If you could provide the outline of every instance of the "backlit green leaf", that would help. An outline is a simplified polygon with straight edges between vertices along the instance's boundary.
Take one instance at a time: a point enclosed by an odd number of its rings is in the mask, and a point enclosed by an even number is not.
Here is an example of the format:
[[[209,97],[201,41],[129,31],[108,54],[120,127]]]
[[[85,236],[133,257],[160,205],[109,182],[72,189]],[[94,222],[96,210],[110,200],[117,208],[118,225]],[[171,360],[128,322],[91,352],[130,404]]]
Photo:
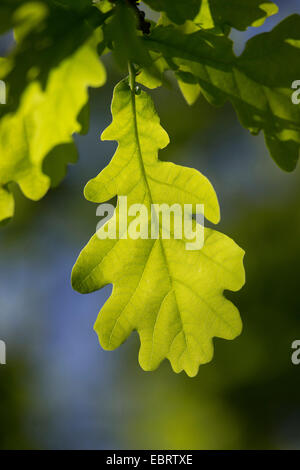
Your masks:
[[[193,21],[205,29],[211,29],[217,26],[221,26],[223,28],[226,26],[235,28],[239,30],[244,30],[251,26],[261,26],[266,18],[277,13],[278,11],[278,6],[269,0],[202,0],[199,13]]]
[[[0,211],[1,217],[0,222],[1,224],[8,220],[13,216],[14,212],[14,199],[12,195],[7,188],[3,187],[0,187]]]
[[[64,176],[67,164],[76,162],[77,154],[72,135],[77,132],[86,132],[88,127],[88,86],[99,87],[105,82],[105,71],[98,58],[97,50],[101,35],[93,27],[93,22],[104,21],[105,16],[87,2],[83,6],[87,7],[82,10],[78,2],[62,6],[55,2],[44,0],[29,2],[13,0],[12,3],[5,2],[0,4],[0,14],[6,11],[6,18],[15,29],[17,44],[9,56],[0,62],[0,78],[5,81],[7,92],[7,105],[0,107],[0,186],[1,192],[0,221],[13,216],[12,196],[8,193],[7,184],[11,182],[17,182],[25,196],[33,200],[37,200],[44,196],[50,186],[56,186]]]
[[[99,289],[108,284],[113,283],[113,293],[100,313],[95,326],[103,349],[113,350],[123,343],[133,330],[137,330],[141,342],[139,361],[143,370],[153,370],[167,357],[176,373],[185,370],[189,376],[196,376],[200,364],[210,361],[213,355],[212,337],[232,339],[241,333],[241,319],[235,306],[223,296],[224,289],[236,291],[244,284],[243,251],[228,237],[211,229],[205,229],[204,248],[196,251],[187,251],[184,239],[162,239],[164,227],[161,222],[158,239],[124,237],[127,232],[127,227],[118,229],[116,239],[99,239],[99,232],[104,233],[111,228],[115,222],[123,221],[119,199],[114,215],[93,237],[80,255],[72,272],[72,285],[79,292],[88,293]],[[158,150],[164,148],[169,142],[168,136],[161,126],[151,98],[143,91],[137,95],[130,88],[127,81],[123,81],[115,89],[112,107],[113,122],[103,133],[103,140],[118,140],[118,148],[110,164],[94,179],[89,182],[85,189],[85,197],[94,202],[104,202],[117,195],[127,196],[128,207],[140,202],[150,210],[151,204],[194,204],[204,204],[206,218],[214,223],[219,221],[219,208],[216,195],[210,183],[202,174],[191,168],[186,168],[158,160]]]
[[[104,30],[105,39],[108,43],[112,43],[115,58],[119,65],[127,70],[128,61],[132,61],[146,68],[152,65],[152,61],[148,51],[141,39],[137,29],[138,24],[137,17],[133,9],[129,8],[125,4],[121,3],[116,5],[114,13],[107,25],[105,25]]]
[[[71,3],[69,8],[59,6],[51,0],[38,0],[34,2],[11,0],[5,0],[4,4],[0,3],[0,26],[1,24],[2,14],[6,11],[9,5],[10,16],[9,27],[14,28],[17,44],[8,57],[7,69],[0,69],[0,78],[6,82],[8,94],[7,99],[9,110],[16,109],[22,94],[31,81],[39,81],[42,87],[45,88],[51,70],[58,67],[66,59],[71,56],[87,42],[94,34],[95,26],[103,24],[107,16],[94,7],[87,8],[82,11],[75,8],[76,4]],[[0,116],[8,110],[0,109]]]
[[[195,18],[195,17],[199,11],[201,0],[184,0],[186,1],[178,0],[144,0],[144,3],[146,3],[153,9],[160,12],[166,12],[169,18],[177,24],[183,24],[186,20]]]
[[[37,200],[44,196],[51,184],[56,185],[64,175],[66,163],[76,161],[76,153],[72,136],[74,132],[80,132],[82,127],[77,118],[88,99],[87,86],[101,86],[105,80],[105,71],[97,56],[97,42],[94,37],[50,72],[48,82],[44,90],[38,81],[31,82],[22,95],[21,101],[17,111],[6,114],[0,121],[0,188],[12,181],[17,182],[25,196],[33,200]],[[0,211],[0,220],[7,217],[7,209]],[[47,167],[44,172],[43,163],[47,156],[48,162]],[[4,208],[0,204],[0,209]]]

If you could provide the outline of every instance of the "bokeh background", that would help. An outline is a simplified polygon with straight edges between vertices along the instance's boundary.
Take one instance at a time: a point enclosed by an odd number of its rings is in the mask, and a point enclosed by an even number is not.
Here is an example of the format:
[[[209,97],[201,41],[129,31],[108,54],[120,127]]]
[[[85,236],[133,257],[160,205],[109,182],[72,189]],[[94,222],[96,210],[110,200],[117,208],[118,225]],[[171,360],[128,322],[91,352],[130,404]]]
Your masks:
[[[101,90],[91,90],[92,114],[90,130],[87,136],[76,136],[80,157],[79,164],[70,167],[64,183],[37,203],[28,201],[17,191],[16,218],[0,231],[0,338],[7,343],[7,365],[0,367],[0,449],[300,449],[300,368],[291,363],[291,343],[300,337],[300,309],[299,292],[300,270],[300,168],[292,174],[283,173],[270,158],[262,137],[253,137],[241,127],[230,105],[220,109],[213,108],[202,99],[189,109],[176,87],[152,92],[163,125],[170,135],[171,144],[159,157],[185,165],[196,167],[211,180],[220,199],[222,219],[218,229],[235,239],[246,251],[247,284],[240,293],[228,294],[240,310],[244,325],[243,334],[233,342],[216,339],[214,361],[200,368],[197,378],[174,374],[166,360],[156,372],[144,373],[137,364],[138,340],[136,333],[118,350],[108,353],[101,349],[93,328],[98,312],[110,294],[110,286],[97,293],[83,296],[73,291],[70,285],[70,272],[78,254],[96,229],[96,205],[85,201],[82,191],[86,182],[97,174],[111,160],[116,144],[100,141],[100,133],[111,121],[109,108],[114,85],[121,77],[108,56],[105,61],[109,69],[108,83]],[[270,29],[287,15],[300,11],[299,1],[279,0],[280,14],[268,20],[261,31]],[[246,40],[258,31],[251,27],[246,33],[234,33],[238,53],[242,50]],[[0,38],[0,55],[4,55],[12,45],[12,34]]]

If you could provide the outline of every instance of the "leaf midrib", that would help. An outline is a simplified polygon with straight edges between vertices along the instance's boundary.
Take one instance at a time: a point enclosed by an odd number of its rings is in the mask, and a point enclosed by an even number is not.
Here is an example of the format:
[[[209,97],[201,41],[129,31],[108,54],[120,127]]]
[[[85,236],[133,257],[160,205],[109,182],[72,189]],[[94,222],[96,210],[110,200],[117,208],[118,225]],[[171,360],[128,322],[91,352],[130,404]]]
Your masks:
[[[139,136],[137,117],[135,87],[134,87],[130,91],[132,108],[134,125],[134,131],[138,149],[139,163],[144,181],[149,195],[150,203],[152,204],[154,203],[151,192],[149,184],[147,179],[147,175],[144,164]],[[158,240],[161,248],[161,252],[163,256],[167,270],[170,285],[172,290],[174,294],[177,310],[179,314],[180,320],[182,325],[182,329],[184,336],[186,347],[188,350],[188,344],[184,327],[183,319],[182,318],[179,307],[175,289],[173,283],[172,277],[170,271],[169,265],[163,244],[161,237],[160,236]],[[159,224],[159,230],[161,235],[161,229]]]

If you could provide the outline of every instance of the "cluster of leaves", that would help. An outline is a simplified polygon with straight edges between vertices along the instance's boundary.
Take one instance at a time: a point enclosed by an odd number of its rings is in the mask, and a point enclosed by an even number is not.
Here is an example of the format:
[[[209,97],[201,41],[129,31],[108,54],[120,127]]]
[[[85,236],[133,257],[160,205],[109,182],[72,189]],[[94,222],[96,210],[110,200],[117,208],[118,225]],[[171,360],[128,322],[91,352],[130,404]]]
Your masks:
[[[99,87],[105,83],[105,71],[98,57],[111,51],[121,71],[129,75],[115,89],[112,107],[113,122],[103,134],[103,138],[118,141],[119,147],[109,166],[86,186],[85,197],[94,202],[104,202],[115,196],[127,195],[129,204],[195,204],[204,203],[206,218],[216,224],[219,219],[219,208],[215,192],[206,178],[195,170],[158,161],[158,150],[168,145],[168,136],[161,126],[151,98],[139,85],[152,89],[169,83],[166,72],[172,72],[188,104],[193,104],[201,93],[210,103],[219,106],[230,100],[242,125],[255,135],[263,131],[271,155],[280,167],[288,171],[294,169],[298,160],[300,140],[300,112],[291,100],[291,83],[299,76],[300,18],[297,14],[289,17],[270,32],[260,34],[249,40],[242,55],[236,56],[229,34],[232,27],[242,31],[251,26],[259,26],[279,9],[271,0],[144,0],[144,4],[161,14],[157,22],[146,19],[138,0],[34,0],[2,0],[0,8],[0,34],[14,28],[16,44],[11,53],[0,61],[0,78],[6,82],[8,94],[7,105],[1,108],[0,123],[0,222],[13,216],[14,204],[9,184],[16,181],[27,198],[37,200],[62,180],[68,163],[76,161],[76,152],[72,138],[74,132],[85,132],[88,127],[88,87]],[[237,290],[244,284],[243,252],[231,239],[211,229],[205,229],[205,244],[201,251],[189,252],[184,249],[184,240],[127,239],[122,232],[116,240],[101,240],[95,235],[80,255],[72,274],[72,287],[85,294],[113,282],[113,293],[100,314],[95,327],[102,345],[105,349],[113,349],[120,345],[133,330],[137,330],[141,339],[140,364],[146,370],[154,370],[164,358],[168,358],[175,372],[185,370],[190,377],[196,375],[200,364],[210,361],[213,353],[212,339],[217,336],[231,340],[241,332],[241,323],[238,311],[223,295],[224,289]],[[113,221],[119,218],[118,204]],[[110,220],[101,230],[109,228]]]
[[[105,71],[98,57],[97,47],[101,39],[101,35],[97,27],[103,23],[106,17],[91,6],[89,1],[61,2],[46,0],[30,2],[19,0],[3,0],[0,9],[0,32],[14,28],[16,45],[8,57],[0,59],[0,79],[5,82],[7,90],[7,105],[0,107],[0,222],[11,218],[14,212],[14,202],[9,183],[16,182],[26,197],[36,201],[44,196],[50,187],[58,184],[64,176],[66,163],[76,161],[77,155],[72,136],[74,132],[84,132],[87,126],[88,112],[88,99],[87,86],[102,86],[105,81]]]

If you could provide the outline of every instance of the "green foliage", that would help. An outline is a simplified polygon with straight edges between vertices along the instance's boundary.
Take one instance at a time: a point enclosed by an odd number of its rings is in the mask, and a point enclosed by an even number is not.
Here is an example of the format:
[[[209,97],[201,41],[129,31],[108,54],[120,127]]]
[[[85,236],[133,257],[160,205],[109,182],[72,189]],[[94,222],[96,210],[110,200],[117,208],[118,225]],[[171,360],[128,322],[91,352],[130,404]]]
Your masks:
[[[205,244],[201,251],[187,251],[185,247],[186,240],[162,239],[161,234],[164,228],[161,221],[159,239],[132,239],[119,232],[116,240],[98,238],[99,232],[95,235],[81,254],[73,271],[72,282],[75,289],[82,293],[92,292],[110,283],[114,285],[113,294],[101,312],[95,327],[103,348],[111,350],[119,346],[133,330],[138,330],[141,342],[139,357],[141,367],[146,370],[154,370],[165,357],[169,359],[175,372],[186,371],[189,376],[197,375],[199,365],[210,361],[213,353],[212,338],[216,336],[228,339],[234,339],[241,331],[241,322],[237,310],[222,294],[224,289],[239,290],[245,281],[242,263],[243,252],[232,240],[211,229],[205,229]],[[95,179],[88,183],[84,193],[87,199],[100,203],[120,194],[128,196],[128,205],[143,203],[151,212],[151,204],[191,204],[201,203],[205,205],[207,218],[213,222],[219,221],[219,207],[214,191],[207,179],[195,170],[181,167],[170,163],[160,162],[157,158],[158,149],[165,147],[169,141],[167,134],[161,127],[151,99],[144,91],[137,96],[123,80],[115,89],[112,107],[113,122],[102,135],[103,140],[118,140],[119,147],[110,164]],[[105,233],[115,221],[120,219],[118,205],[114,216],[100,230]]]
[[[201,0],[187,0],[183,2],[182,0],[172,0],[174,1],[166,0],[144,0],[148,5],[155,10],[161,12],[165,12],[171,20],[178,24],[182,24],[189,19],[193,20],[199,11]]]
[[[299,155],[300,133],[300,109],[291,102],[291,86],[296,76],[300,76],[299,63],[300,17],[295,15],[286,19],[271,32],[261,34],[249,40],[242,55],[238,57],[234,56],[232,40],[222,35],[216,35],[208,31],[199,30],[186,35],[172,25],[156,27],[150,36],[144,39],[149,49],[162,54],[165,60],[165,67],[175,70],[178,78],[185,84],[198,84],[199,88],[208,101],[216,105],[223,105],[226,100],[230,100],[235,108],[241,123],[255,135],[263,130],[271,155],[279,166],[288,172],[295,168]],[[193,98],[187,97],[187,101],[193,102]],[[290,64],[294,64],[291,69]]]
[[[267,17],[272,15],[278,12],[278,7],[270,0],[216,0],[201,0],[201,8],[197,17],[193,18],[195,22],[206,29],[210,29],[219,26],[222,28],[233,27],[239,30],[244,30],[251,26],[261,26]]]
[[[73,10],[62,9],[55,6],[48,7],[47,2],[35,4],[23,4],[12,16],[12,22],[15,26],[18,43],[8,58],[1,62],[0,75],[7,85],[8,93],[8,104],[2,108],[2,118],[0,122],[0,185],[1,191],[0,222],[13,216],[14,208],[12,197],[6,188],[7,184],[13,181],[17,183],[26,197],[37,200],[44,196],[51,185],[56,185],[64,176],[66,164],[77,161],[77,154],[72,137],[73,133],[81,131],[84,123],[79,116],[88,99],[87,86],[101,86],[105,80],[105,71],[98,58],[97,48],[101,35],[96,31],[83,19],[82,15]],[[4,205],[2,201],[9,201]]]
[[[143,67],[151,67],[152,60],[148,51],[144,46],[137,30],[137,18],[134,10],[128,8],[124,3],[121,3],[116,5],[114,13],[107,25],[104,28],[104,34],[105,40],[108,44],[112,44],[115,59],[120,67],[127,70],[128,65],[128,61],[133,61]]]
[[[76,2],[69,8],[57,6],[55,2],[47,0],[39,0],[35,3],[24,1],[18,1],[19,7],[15,10],[14,1],[10,4],[10,19],[2,23],[2,15],[0,21],[1,25],[7,29],[14,28],[17,44],[8,58],[8,63],[1,73],[1,78],[5,80],[9,91],[9,106],[14,109],[19,103],[20,96],[31,80],[38,80],[44,88],[47,83],[49,73],[60,65],[62,61],[74,54],[94,33],[95,27],[102,24],[107,17],[96,9],[92,7],[77,11]],[[1,5],[1,9],[6,7]]]
[[[83,46],[59,67],[52,72],[45,90],[43,90],[37,81],[32,82],[27,88],[23,95],[17,112],[9,113],[2,118],[0,128],[0,153],[7,158],[0,160],[0,182],[2,186],[12,181],[17,182],[25,195],[30,199],[37,200],[44,196],[51,184],[51,177],[59,181],[63,175],[66,162],[76,162],[76,154],[72,138],[72,133],[81,131],[81,126],[77,119],[79,113],[87,101],[87,85],[96,86],[103,84],[105,76],[104,70],[97,58],[95,43],[92,41]],[[43,166],[44,159],[51,153],[51,158],[56,160],[60,159],[59,167],[48,174],[44,173]],[[11,214],[0,213],[2,219]],[[64,153],[61,152],[61,144],[64,144]]]
[[[165,78],[165,71],[173,73],[187,102],[192,105],[201,93],[211,104],[219,106],[228,101],[232,103],[242,125],[255,135],[262,131],[273,159],[283,170],[292,171],[298,162],[300,138],[300,109],[292,103],[292,82],[299,78],[300,16],[292,15],[268,33],[259,34],[248,41],[242,54],[238,57],[233,51],[233,41],[228,37],[232,27],[242,31],[251,26],[259,26],[270,16],[277,12],[277,6],[270,0],[145,0],[147,6],[161,13],[158,23],[148,21],[141,9],[140,1],[130,0],[75,0],[2,0],[0,7],[0,34],[13,29],[16,42],[8,56],[0,59],[0,79],[6,82],[7,104],[0,107],[0,223],[13,216],[15,206],[10,183],[17,183],[26,197],[36,200],[44,196],[50,187],[58,185],[65,175],[67,164],[76,162],[77,154],[72,134],[88,132],[89,116],[88,87],[98,87],[104,85],[106,74],[98,56],[111,51],[121,73],[129,66],[130,83],[126,78],[116,87],[112,107],[113,121],[104,134],[105,139],[119,141],[119,147],[109,166],[87,185],[85,195],[90,201],[103,202],[115,196],[128,196],[128,203],[163,204],[204,204],[207,219],[216,224],[219,219],[219,208],[215,192],[206,178],[194,170],[158,161],[157,152],[168,144],[168,136],[161,127],[151,99],[146,92],[136,88],[136,82],[152,89],[172,83]],[[137,330],[141,339],[140,362],[143,369],[152,370],[167,357],[176,373],[184,369],[191,376],[196,374],[199,366],[212,358],[212,338],[216,336],[231,339],[239,334],[241,327],[238,311],[223,295],[224,289],[237,290],[243,285],[244,275],[242,263],[243,251],[229,238],[211,229],[205,229],[204,248],[193,253],[184,248],[184,240],[162,240],[164,228],[161,223],[159,239],[124,239],[121,232],[116,240],[101,240],[95,235],[79,257],[72,275],[73,287],[82,293],[91,292],[109,283],[114,283],[114,292],[99,316],[96,327],[102,346],[107,349],[113,349],[123,342],[133,329]],[[105,230],[119,219],[119,203],[113,217],[101,230]]]

